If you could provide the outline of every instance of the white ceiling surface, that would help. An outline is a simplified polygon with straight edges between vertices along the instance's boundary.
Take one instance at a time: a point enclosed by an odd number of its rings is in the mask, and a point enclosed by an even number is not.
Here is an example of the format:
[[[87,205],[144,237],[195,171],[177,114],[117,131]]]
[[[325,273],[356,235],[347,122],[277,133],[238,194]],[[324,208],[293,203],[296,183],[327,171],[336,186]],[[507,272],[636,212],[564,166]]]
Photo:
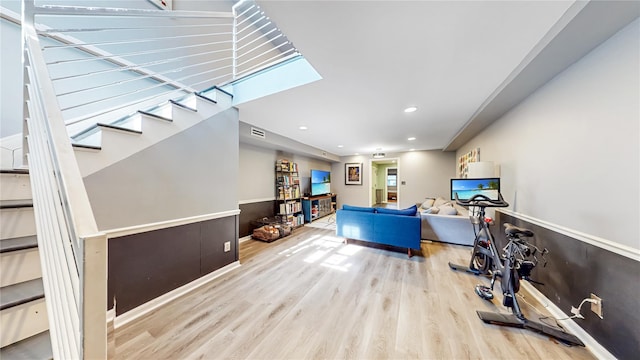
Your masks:
[[[470,119],[483,103],[522,61],[571,5],[573,1],[336,1],[259,1],[265,12],[289,38],[324,79],[316,82],[240,105],[240,120],[340,156],[375,153],[379,147],[386,153],[415,150],[443,149]],[[411,104],[419,107],[417,112],[406,114],[402,110]],[[306,131],[298,130],[301,125],[309,127]]]

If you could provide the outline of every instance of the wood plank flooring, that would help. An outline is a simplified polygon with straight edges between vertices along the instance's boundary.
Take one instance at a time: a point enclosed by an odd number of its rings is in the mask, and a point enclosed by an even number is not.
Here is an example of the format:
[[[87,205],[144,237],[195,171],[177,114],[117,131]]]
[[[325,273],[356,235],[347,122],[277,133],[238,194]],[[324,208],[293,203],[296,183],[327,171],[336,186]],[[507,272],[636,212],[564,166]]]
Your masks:
[[[407,257],[406,252],[367,247],[352,243],[346,244],[331,231],[304,226],[292,235],[271,244],[250,240],[240,245],[241,267],[151,313],[143,319],[114,330],[115,345],[110,348],[112,359],[475,359],[594,359],[584,347],[568,347],[534,332],[485,324],[476,315],[476,310],[508,312],[497,293],[493,303],[481,299],[473,293],[474,284],[488,280],[450,270],[446,262],[466,263],[471,250],[467,247],[434,243],[423,244],[423,256]],[[538,319],[543,308],[525,293],[524,298],[538,309],[534,309],[519,299],[528,318]]]

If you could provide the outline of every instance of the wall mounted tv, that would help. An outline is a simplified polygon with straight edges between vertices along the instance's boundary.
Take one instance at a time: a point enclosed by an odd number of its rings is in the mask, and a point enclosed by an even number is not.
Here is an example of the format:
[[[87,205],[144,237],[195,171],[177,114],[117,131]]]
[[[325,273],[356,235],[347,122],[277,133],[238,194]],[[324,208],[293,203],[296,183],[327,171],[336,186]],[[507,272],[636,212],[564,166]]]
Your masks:
[[[315,170],[311,169],[311,196],[323,195],[331,193],[330,186],[330,172],[323,170]]]
[[[466,178],[464,179],[451,179],[451,200],[455,200],[455,193],[457,193],[460,200],[467,200],[477,194],[481,194],[486,196],[492,200],[499,200],[500,184],[500,178],[480,178],[474,179]]]

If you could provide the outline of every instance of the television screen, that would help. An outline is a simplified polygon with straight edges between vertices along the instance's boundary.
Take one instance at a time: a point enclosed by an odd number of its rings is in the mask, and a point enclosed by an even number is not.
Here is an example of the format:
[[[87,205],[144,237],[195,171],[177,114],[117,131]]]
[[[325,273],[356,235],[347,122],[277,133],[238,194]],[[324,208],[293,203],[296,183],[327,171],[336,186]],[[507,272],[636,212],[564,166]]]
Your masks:
[[[486,178],[470,179],[451,179],[451,200],[455,200],[455,193],[457,193],[460,200],[467,200],[477,194],[481,194],[486,196],[492,200],[499,200],[500,184],[500,178]]]
[[[328,194],[331,192],[330,187],[330,172],[322,170],[311,170],[311,194],[312,196]]]

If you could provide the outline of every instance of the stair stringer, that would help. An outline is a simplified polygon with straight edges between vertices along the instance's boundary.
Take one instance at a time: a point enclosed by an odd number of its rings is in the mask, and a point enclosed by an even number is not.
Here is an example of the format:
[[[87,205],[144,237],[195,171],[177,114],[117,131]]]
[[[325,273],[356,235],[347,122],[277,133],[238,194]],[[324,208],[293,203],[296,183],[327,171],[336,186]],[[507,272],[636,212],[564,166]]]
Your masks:
[[[196,97],[196,112],[192,111],[173,104],[168,104],[171,108],[171,119],[165,120],[141,114],[135,115],[141,117],[142,133],[128,132],[104,127],[100,127],[101,135],[101,145],[99,149],[89,149],[78,147],[74,147],[76,159],[82,176],[85,177],[122,160],[157,143],[189,128],[231,107],[231,100],[215,102]],[[224,93],[217,93],[217,97],[229,97]]]

